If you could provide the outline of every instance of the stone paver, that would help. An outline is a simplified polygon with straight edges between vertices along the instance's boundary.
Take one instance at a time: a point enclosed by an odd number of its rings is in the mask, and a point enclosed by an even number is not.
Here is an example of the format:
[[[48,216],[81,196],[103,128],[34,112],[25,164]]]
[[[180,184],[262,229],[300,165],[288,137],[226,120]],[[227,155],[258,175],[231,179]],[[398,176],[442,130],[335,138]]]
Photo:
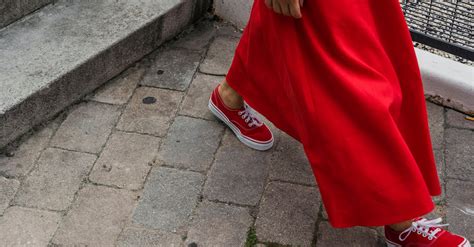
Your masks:
[[[180,112],[180,114],[201,118],[212,120],[216,119],[210,111],[208,107],[208,102],[211,94],[214,89],[218,84],[224,80],[224,77],[220,76],[214,76],[198,73],[194,79],[183,102]]]
[[[25,180],[22,184],[14,200],[14,204],[31,207],[54,210],[64,210],[69,206],[73,199],[74,195],[79,188],[82,181],[88,174],[96,159],[95,155],[81,153],[51,148],[43,152],[38,162],[38,166],[32,172]]]
[[[200,51],[206,48],[209,43],[216,33],[215,23],[210,20],[202,20],[202,21],[194,25],[192,29],[186,31],[181,35],[180,35],[179,39],[171,44],[171,46],[176,47],[183,48]]]
[[[130,102],[126,108],[117,126],[118,129],[126,131],[148,134],[159,136],[163,136],[165,135],[181,101],[184,93],[168,90],[145,87],[140,87],[135,92]],[[156,98],[156,102],[152,104],[144,104],[142,100],[147,97],[152,97]]]
[[[229,36],[239,38],[242,36],[242,31],[244,30],[240,30],[230,23],[231,22],[226,21],[222,21],[216,25],[217,35],[222,36]]]
[[[228,36],[219,36],[214,40],[209,49],[206,57],[199,67],[199,70],[204,73],[218,75],[226,75],[229,68],[232,62],[232,59],[239,40],[239,38]]]
[[[58,122],[54,121],[39,131],[35,133],[21,144],[14,152],[14,156],[12,157],[0,156],[0,176],[20,178],[23,177],[29,173],[33,167],[42,150],[46,147],[54,132],[58,126]]]
[[[63,246],[112,246],[121,232],[129,218],[136,203],[137,194],[128,191],[109,188],[101,186],[96,186],[88,185],[79,192],[76,200],[71,209],[65,217],[59,227],[52,241],[55,244]]]
[[[120,247],[180,247],[184,247],[183,241],[181,236],[176,234],[170,233],[154,230],[142,228],[130,227],[126,227],[123,231],[117,241],[117,246]]]
[[[5,215],[0,218],[0,245],[5,246],[46,246],[56,230],[61,217],[59,213],[19,207],[11,207],[5,211]]]
[[[270,177],[271,180],[278,180],[311,185],[315,185],[315,178],[308,160],[304,152],[302,144],[297,141],[286,134],[282,134],[280,140],[272,155],[270,162],[271,162]]]
[[[460,181],[452,180],[448,180],[447,185],[446,191],[447,195],[447,219],[450,224],[449,229],[450,230],[456,233],[464,236],[471,241],[474,241],[474,182]]]
[[[268,186],[263,197],[260,207],[256,222],[256,230],[258,241],[265,242],[277,243],[285,245],[304,246],[311,246],[313,239],[313,235],[320,205],[320,197],[316,188],[286,183],[271,182]]]
[[[222,141],[222,145],[216,154],[216,158],[212,167],[208,174],[208,179],[204,188],[204,196],[210,200],[217,200],[223,202],[230,202],[245,205],[256,206],[260,199],[264,189],[266,179],[268,175],[269,167],[268,156],[272,153],[254,150],[246,146],[239,141],[229,129],[227,129]]]
[[[156,54],[151,66],[145,74],[143,80],[139,83],[142,85],[183,91],[187,89],[192,79],[201,59],[201,52],[191,51],[188,49],[170,48],[166,48],[161,50]]]
[[[438,174],[443,183],[445,176],[445,171],[444,148],[444,139],[445,117],[444,108],[436,104],[426,101],[426,103],[428,114],[429,126],[432,145],[435,157],[436,164],[438,169]],[[441,197],[436,197],[436,200],[442,200],[443,196],[439,196]]]
[[[217,203],[207,202],[202,202],[197,211],[197,216],[195,217],[188,233],[186,243],[188,244],[195,243],[199,246],[244,246],[247,236],[247,232],[253,221],[248,209],[234,206]]]
[[[83,152],[96,153],[100,152],[101,148],[105,143],[113,127],[116,123],[120,113],[118,106],[91,102],[81,104],[69,114],[65,121],[62,124],[51,141],[51,145],[61,148]]]
[[[322,210],[322,217],[323,219],[328,220],[329,216],[328,218],[328,214],[324,206],[324,205],[323,203]]]
[[[157,152],[160,143],[160,139],[155,137],[144,135],[129,133],[117,132],[112,134],[107,144],[96,163],[90,176],[90,180],[97,183],[116,186],[120,188],[136,190],[142,188],[146,177]]]
[[[211,164],[214,158],[213,156],[218,146],[224,127],[216,122],[180,116],[176,118],[170,129],[168,136],[164,142],[158,155],[159,162],[170,166],[190,169],[194,171],[206,171]]]
[[[474,181],[474,131],[470,130],[462,129],[447,128],[446,131],[446,156],[447,176],[451,178],[455,178],[467,180]]]
[[[447,109],[447,113],[446,115],[447,119],[447,123],[449,126],[463,128],[474,129],[474,121],[470,120],[468,120],[464,117],[468,116],[464,114],[451,109]]]
[[[328,222],[321,222],[319,229],[317,242],[316,247],[352,246],[350,247],[384,247],[387,245],[379,240],[377,235],[377,231],[369,228],[363,227],[357,227],[346,229],[336,229],[331,226]]]
[[[91,95],[90,99],[95,101],[112,104],[119,104],[119,105],[127,103],[127,102],[132,95],[139,82],[143,76],[145,70],[142,68],[132,67],[124,72],[116,78],[106,84]]]
[[[198,173],[162,167],[154,168],[150,174],[145,187],[143,195],[134,213],[133,218],[135,223],[151,228],[168,231],[179,231],[182,227],[186,225],[189,220],[193,210],[197,204],[199,195],[204,177]]]
[[[434,210],[428,214],[424,216],[425,218],[430,219],[442,218],[445,223],[447,219],[446,216],[447,212],[447,208],[446,205],[442,204],[443,205],[436,205]]]
[[[0,178],[0,216],[3,215],[4,211],[8,206],[10,202],[13,198],[19,187],[20,183],[18,180],[13,179],[9,179],[1,177]]]
[[[426,101],[426,103],[428,114],[429,126],[433,149],[436,150],[442,149],[443,145],[444,126],[445,122],[444,115],[444,109],[443,107],[430,102]]]
[[[437,168],[438,175],[440,180],[440,182],[442,185],[442,191],[443,189],[442,195],[435,197],[434,198],[436,202],[438,202],[444,198],[444,186],[446,178],[445,164],[445,160],[444,149],[436,149],[438,150],[434,150],[434,155]]]
[[[433,149],[435,160],[440,178],[444,178],[445,176],[444,172],[445,168],[445,160],[444,149]]]

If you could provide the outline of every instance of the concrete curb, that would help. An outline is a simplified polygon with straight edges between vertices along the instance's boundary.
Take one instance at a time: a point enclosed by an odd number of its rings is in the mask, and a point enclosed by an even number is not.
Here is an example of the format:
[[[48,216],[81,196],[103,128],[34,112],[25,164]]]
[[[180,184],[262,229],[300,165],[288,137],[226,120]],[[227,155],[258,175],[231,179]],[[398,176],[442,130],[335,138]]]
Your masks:
[[[461,111],[470,115],[474,115],[474,68],[468,65],[463,64],[434,54],[420,49],[415,49],[419,64],[424,86],[425,94],[429,100],[455,109]]]
[[[106,46],[86,54],[78,54],[78,61],[72,61],[64,67],[58,69],[55,65],[61,66],[61,58],[50,66],[54,71],[37,71],[38,75],[34,74],[30,75],[32,69],[19,67],[17,72],[10,72],[16,65],[8,64],[8,58],[0,63],[0,72],[6,76],[0,79],[0,107],[0,147],[4,146],[28,131],[34,126],[48,120],[66,107],[80,99],[85,95],[91,92],[138,60],[158,47],[167,40],[173,37],[205,13],[211,4],[210,0],[172,0],[158,3],[153,1],[148,1],[148,5],[141,8],[154,7],[158,10],[149,9],[149,19],[140,19],[134,29],[126,30],[124,34],[105,44]],[[20,23],[16,28],[16,23],[6,29],[21,29],[14,32],[21,34],[25,32],[25,26],[37,28],[35,21],[48,18],[69,8],[79,7],[56,4],[50,8],[59,8],[36,12],[33,17],[24,22],[34,22],[25,24]],[[5,54],[10,55],[16,52],[9,49],[9,43],[16,38],[0,34],[0,55]],[[12,99],[13,90],[11,86],[22,82],[26,91],[32,91],[32,93],[22,92],[23,97],[14,97],[14,103]],[[81,28],[74,26],[62,26],[54,38],[62,38],[62,32]],[[46,27],[41,26],[42,30],[57,29],[58,23],[48,22]],[[70,50],[66,50],[62,53],[52,49],[48,59],[53,59],[56,51],[60,56]],[[34,61],[25,61],[16,66],[34,66]],[[91,16],[103,21],[104,17],[92,12]],[[109,28],[105,28],[104,35],[111,35]],[[62,15],[57,22],[65,23]],[[17,77],[25,77],[22,81],[16,82]],[[28,83],[29,79],[36,79],[39,81]],[[85,4],[78,1],[70,4]],[[86,11],[94,11],[93,7]],[[38,56],[40,61],[44,57]],[[68,23],[77,23],[74,20]],[[132,4],[130,1],[124,4]],[[33,86],[39,88],[33,90]],[[40,41],[46,39],[41,37]],[[32,49],[36,48],[34,43]],[[146,14],[142,18],[147,18]],[[110,40],[110,36],[105,36]],[[130,18],[138,18],[134,16]]]

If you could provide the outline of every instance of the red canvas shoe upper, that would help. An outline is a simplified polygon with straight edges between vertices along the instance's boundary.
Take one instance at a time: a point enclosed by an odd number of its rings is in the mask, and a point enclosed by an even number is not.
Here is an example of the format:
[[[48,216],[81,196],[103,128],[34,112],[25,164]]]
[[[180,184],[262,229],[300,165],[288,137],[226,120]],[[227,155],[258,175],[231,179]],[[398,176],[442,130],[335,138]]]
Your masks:
[[[394,230],[388,226],[385,226],[385,236],[388,247],[469,247],[471,246],[468,240],[463,237],[451,233],[439,227],[445,226],[448,224],[438,224],[442,221],[441,218],[430,220],[422,218],[418,218],[411,224],[413,225],[404,231],[400,232]]]
[[[249,106],[245,104],[242,108],[238,109],[232,109],[225,105],[222,99],[219,94],[218,89],[220,86],[219,84],[214,90],[210,98],[211,107],[218,110],[218,117],[226,123],[234,132],[239,138],[244,138],[244,143],[249,142],[259,144],[268,144],[273,142],[273,136],[271,132],[267,126],[260,120],[257,117]],[[229,122],[224,121],[227,119]]]

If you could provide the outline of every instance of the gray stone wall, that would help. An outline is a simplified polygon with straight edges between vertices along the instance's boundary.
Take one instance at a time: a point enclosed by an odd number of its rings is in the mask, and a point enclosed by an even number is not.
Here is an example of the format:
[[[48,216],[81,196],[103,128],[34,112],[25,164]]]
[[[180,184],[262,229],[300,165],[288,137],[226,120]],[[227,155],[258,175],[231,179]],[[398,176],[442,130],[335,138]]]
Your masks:
[[[215,14],[233,23],[240,28],[244,28],[249,18],[252,5],[253,5],[253,0],[214,0]]]

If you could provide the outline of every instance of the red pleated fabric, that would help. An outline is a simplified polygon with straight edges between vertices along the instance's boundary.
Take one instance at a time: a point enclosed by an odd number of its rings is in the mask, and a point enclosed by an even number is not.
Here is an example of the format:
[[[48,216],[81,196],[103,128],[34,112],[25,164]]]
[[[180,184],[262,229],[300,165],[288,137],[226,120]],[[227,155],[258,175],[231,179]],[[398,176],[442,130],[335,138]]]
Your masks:
[[[433,154],[422,82],[411,38],[398,0],[306,0],[302,9],[303,19],[295,19],[277,14],[267,8],[262,0],[256,0],[253,6],[250,19],[237,48],[232,65],[226,77],[229,85],[242,95],[246,102],[280,129],[301,142],[311,165],[330,221],[334,227],[377,226],[401,222],[430,212],[435,207],[430,196],[439,195],[441,191]]]

